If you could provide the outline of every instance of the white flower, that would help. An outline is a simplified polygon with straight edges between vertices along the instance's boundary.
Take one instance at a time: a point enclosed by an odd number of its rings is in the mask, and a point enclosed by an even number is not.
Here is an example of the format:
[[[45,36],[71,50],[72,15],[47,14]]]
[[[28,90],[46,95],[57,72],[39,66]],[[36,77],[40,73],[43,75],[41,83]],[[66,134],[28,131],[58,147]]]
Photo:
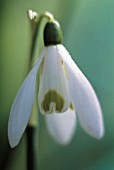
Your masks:
[[[12,148],[17,145],[26,127],[29,120],[31,114],[34,101],[36,78],[37,72],[40,71],[40,75],[38,97],[38,103],[40,111],[44,116],[48,129],[50,133],[55,139],[58,143],[65,144],[69,143],[73,135],[75,129],[76,119],[76,115],[75,111],[76,111],[80,122],[81,127],[90,135],[96,138],[100,138],[104,135],[104,130],[101,109],[98,100],[94,91],[92,87],[86,78],[74,62],[67,51],[63,45],[52,45],[45,48],[37,62],[26,78],[16,96],[13,104],[11,110],[9,120],[8,129],[8,133],[9,141]]]

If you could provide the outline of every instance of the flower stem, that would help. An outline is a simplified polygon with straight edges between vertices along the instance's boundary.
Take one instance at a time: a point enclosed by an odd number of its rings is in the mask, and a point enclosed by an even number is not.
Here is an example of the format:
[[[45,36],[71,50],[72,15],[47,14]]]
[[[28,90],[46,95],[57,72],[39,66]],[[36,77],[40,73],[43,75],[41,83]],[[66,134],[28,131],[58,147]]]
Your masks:
[[[39,146],[39,142],[37,140],[37,147],[35,147],[35,138],[38,137],[39,137],[39,131],[36,127],[36,124],[38,124],[37,116],[36,118],[35,116],[38,111],[39,110],[35,108],[37,107],[38,109],[37,103],[37,99],[35,95],[35,101],[33,107],[32,115],[30,119],[29,124],[27,128],[27,170],[38,170],[39,165],[38,164],[38,155],[37,150],[39,149],[38,144]],[[43,15],[42,13],[39,17],[37,13],[29,9],[28,14],[30,20],[32,32],[32,39],[30,52],[29,67],[29,71],[33,67],[35,58],[35,51],[37,47],[36,47],[38,36],[39,30],[41,23],[42,19],[45,18],[49,21],[54,19],[52,14],[48,12],[45,12]],[[37,131],[37,135],[36,133]],[[37,157],[37,161],[36,159]]]
[[[29,9],[28,14],[31,24],[32,32],[32,41],[30,53],[30,63],[29,68],[31,69],[34,64],[35,52],[35,51],[37,47],[36,47],[38,36],[39,31],[42,20],[45,18],[49,21],[54,20],[54,19],[53,15],[49,12],[46,12],[40,15],[41,16],[35,15],[33,18],[30,16],[31,12],[34,13],[31,9],[30,11]],[[36,11],[35,14],[37,14]]]
[[[35,128],[31,126],[28,126],[27,129],[27,170],[36,170],[37,168],[37,164],[36,163],[37,161],[35,159],[35,149],[34,145],[35,147],[34,143],[35,133]]]

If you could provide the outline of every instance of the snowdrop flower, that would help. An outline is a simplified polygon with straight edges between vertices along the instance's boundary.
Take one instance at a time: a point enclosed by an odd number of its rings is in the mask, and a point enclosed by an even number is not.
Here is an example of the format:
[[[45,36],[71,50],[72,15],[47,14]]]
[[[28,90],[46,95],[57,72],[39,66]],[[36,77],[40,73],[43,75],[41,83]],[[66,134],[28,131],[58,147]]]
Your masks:
[[[51,21],[46,24],[44,31],[44,39],[45,47],[40,57],[37,62],[27,76],[19,90],[16,96],[10,112],[8,127],[8,132],[9,142],[12,148],[18,144],[21,137],[24,132],[28,122],[31,114],[34,101],[35,92],[36,78],[38,71],[40,72],[39,84],[38,95],[38,103],[40,111],[44,116],[46,123],[48,129],[51,135],[58,143],[63,144],[68,144],[72,138],[75,129],[76,121],[76,112],[78,117],[81,127],[90,135],[95,138],[101,138],[104,133],[102,114],[99,102],[93,89],[89,82],[74,62],[68,52],[62,44],[62,35],[61,30],[59,25],[56,21],[52,22]]]

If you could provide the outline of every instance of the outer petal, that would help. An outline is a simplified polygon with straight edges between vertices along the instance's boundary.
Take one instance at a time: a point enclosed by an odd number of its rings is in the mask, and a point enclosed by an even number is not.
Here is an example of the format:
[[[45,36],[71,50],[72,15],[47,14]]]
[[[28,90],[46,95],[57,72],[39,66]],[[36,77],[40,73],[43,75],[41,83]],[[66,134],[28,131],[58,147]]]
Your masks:
[[[74,133],[76,122],[76,115],[74,111],[75,110],[68,109],[67,111],[61,114],[57,114],[55,113],[50,115],[46,115],[45,117],[47,126],[51,136],[60,144],[68,144],[71,140]]]
[[[42,68],[40,77],[40,81],[38,99],[39,106],[41,113],[46,113],[46,114],[54,112],[58,113],[65,112],[67,109],[68,111],[69,103],[69,97],[68,84],[66,76],[64,72],[62,60],[61,62],[56,46],[50,46],[46,48],[46,51],[44,59],[42,63]]]
[[[72,100],[74,106],[77,111],[79,117],[80,123],[82,127],[87,133],[96,138],[100,138],[102,137],[104,133],[104,129],[102,115],[101,109],[97,98],[95,93],[92,87],[89,82],[71,58],[68,53],[64,47],[60,45],[58,48],[60,54],[63,58],[66,65],[66,70],[67,68],[69,86],[71,94]]]
[[[36,79],[37,71],[39,67],[41,62],[44,55],[44,51],[38,61],[30,72],[28,76],[26,78],[19,90],[14,100],[10,113],[8,125],[8,134],[9,142],[11,146],[11,147],[15,147],[18,144],[21,137],[26,127],[31,113],[34,100],[34,96],[35,90]]]

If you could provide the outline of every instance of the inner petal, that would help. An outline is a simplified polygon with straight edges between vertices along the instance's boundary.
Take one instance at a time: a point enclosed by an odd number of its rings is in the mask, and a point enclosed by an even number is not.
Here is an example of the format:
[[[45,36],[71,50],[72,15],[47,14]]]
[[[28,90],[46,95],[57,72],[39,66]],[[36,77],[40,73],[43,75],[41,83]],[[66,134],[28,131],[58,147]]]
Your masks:
[[[39,87],[38,100],[39,106],[41,113],[54,113],[52,112],[59,113],[65,112],[68,109],[69,105],[69,93],[68,86],[67,77],[65,73],[63,68],[63,64],[61,61],[57,51],[56,46],[51,46],[46,48],[46,54],[43,61],[41,70]]]

